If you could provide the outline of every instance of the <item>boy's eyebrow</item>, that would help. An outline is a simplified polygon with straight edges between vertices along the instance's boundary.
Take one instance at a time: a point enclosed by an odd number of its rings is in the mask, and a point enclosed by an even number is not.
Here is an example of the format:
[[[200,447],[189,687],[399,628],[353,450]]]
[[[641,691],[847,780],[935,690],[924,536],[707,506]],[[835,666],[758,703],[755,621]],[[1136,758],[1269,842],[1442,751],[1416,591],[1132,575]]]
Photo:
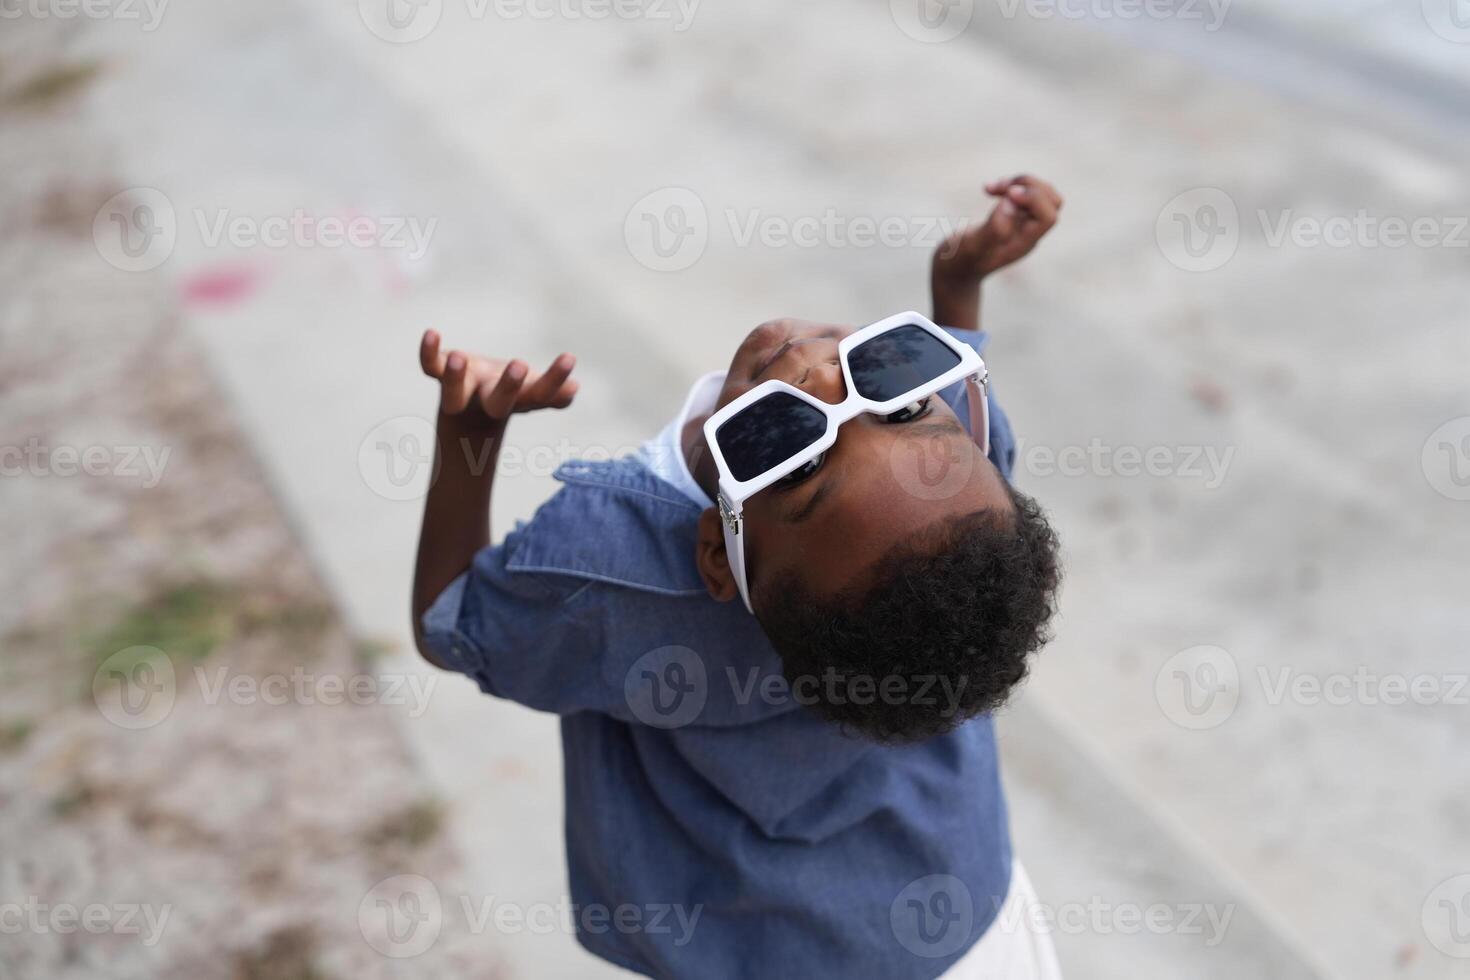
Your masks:
[[[968,432],[956,418],[946,417],[919,421],[902,426],[901,437],[910,438],[927,435],[947,435],[962,434],[968,436]]]

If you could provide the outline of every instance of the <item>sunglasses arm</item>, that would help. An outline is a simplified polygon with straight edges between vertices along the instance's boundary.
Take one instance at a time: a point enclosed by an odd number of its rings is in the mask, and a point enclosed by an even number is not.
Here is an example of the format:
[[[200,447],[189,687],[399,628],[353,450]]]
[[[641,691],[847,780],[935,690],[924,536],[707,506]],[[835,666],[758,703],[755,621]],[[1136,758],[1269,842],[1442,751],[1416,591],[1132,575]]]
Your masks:
[[[717,497],[717,504],[724,531],[727,559],[731,572],[735,579],[742,599],[748,611],[753,613],[746,573],[743,528],[743,520],[740,505],[732,505],[722,490]]]
[[[971,432],[972,437],[985,455],[989,456],[990,446],[989,411],[988,392],[989,378],[988,371],[982,368],[980,372],[966,378]]]

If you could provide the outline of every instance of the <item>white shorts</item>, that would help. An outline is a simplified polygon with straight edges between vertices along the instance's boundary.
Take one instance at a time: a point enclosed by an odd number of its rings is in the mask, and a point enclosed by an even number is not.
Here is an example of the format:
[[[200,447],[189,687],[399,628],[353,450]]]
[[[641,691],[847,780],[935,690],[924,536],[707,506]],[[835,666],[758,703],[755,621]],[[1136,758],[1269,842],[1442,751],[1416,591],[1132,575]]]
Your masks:
[[[995,921],[982,937],[959,962],[941,976],[940,980],[1061,980],[1061,973],[1049,932],[1036,930],[1036,923],[1048,921],[1037,915],[1035,908],[1039,903],[1032,884],[1019,860],[1014,860],[1008,893]]]

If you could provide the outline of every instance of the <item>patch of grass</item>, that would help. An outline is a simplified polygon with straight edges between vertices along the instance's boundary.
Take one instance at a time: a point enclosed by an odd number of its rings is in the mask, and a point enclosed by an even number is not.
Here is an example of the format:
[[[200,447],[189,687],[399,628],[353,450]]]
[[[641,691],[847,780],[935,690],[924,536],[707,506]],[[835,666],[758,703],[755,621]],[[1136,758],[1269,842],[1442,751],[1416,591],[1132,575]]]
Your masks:
[[[33,732],[35,727],[32,719],[21,718],[0,723],[0,752],[9,752],[17,750],[23,746]]]
[[[445,813],[442,803],[433,799],[425,799],[410,805],[388,816],[367,835],[367,843],[376,849],[395,844],[403,844],[413,848],[421,847],[431,841],[442,831]]]
[[[195,581],[170,587],[130,609],[119,619],[87,644],[99,663],[122,649],[134,647],[154,647],[177,659],[201,661],[234,632],[238,601],[231,591],[217,584],[205,581]]]
[[[51,799],[50,806],[53,814],[60,819],[67,818],[86,809],[97,802],[98,794],[92,786],[85,782],[79,780],[71,783]]]
[[[354,656],[360,665],[367,667],[377,664],[384,658],[397,651],[398,646],[396,642],[379,638],[363,637],[354,640],[353,647]]]
[[[333,608],[316,599],[270,593],[255,587],[197,578],[164,587],[142,601],[119,612],[107,626],[77,631],[78,645],[90,659],[89,672],[105,660],[111,668],[125,672],[162,652],[178,669],[205,659],[219,647],[235,639],[265,633],[280,638],[280,645],[299,661],[319,655],[323,634],[336,622]]]
[[[99,75],[103,67],[101,61],[90,60],[67,64],[55,65],[44,69],[23,83],[4,100],[18,107],[29,109],[47,108],[78,93]]]

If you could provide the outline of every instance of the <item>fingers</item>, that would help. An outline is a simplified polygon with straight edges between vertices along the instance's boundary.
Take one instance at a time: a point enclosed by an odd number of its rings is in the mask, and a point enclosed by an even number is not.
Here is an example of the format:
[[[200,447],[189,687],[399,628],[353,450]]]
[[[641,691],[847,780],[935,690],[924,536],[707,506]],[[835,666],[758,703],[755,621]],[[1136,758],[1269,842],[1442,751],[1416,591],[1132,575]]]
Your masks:
[[[986,185],[987,194],[1001,198],[990,219],[996,231],[1003,237],[1019,230],[1034,239],[1047,231],[1057,222],[1059,212],[1064,203],[1060,194],[1047,182],[1026,173],[994,181]]]
[[[463,412],[468,405],[473,394],[473,384],[468,371],[468,359],[462,352],[454,351],[447,356],[441,382],[441,411],[447,414],[457,414]]]
[[[516,411],[527,411],[539,408],[564,408],[571,404],[580,385],[570,377],[577,361],[571,354],[563,354],[556,358],[544,374],[537,375],[524,360],[513,360],[497,371],[502,362],[471,356],[461,351],[442,352],[442,339],[437,331],[427,330],[422,337],[420,347],[420,363],[425,374],[440,381],[442,411],[447,414],[460,414],[476,402],[491,419],[503,420]]]
[[[580,388],[578,380],[567,380],[549,406],[558,409],[562,409],[571,405]]]
[[[483,386],[480,398],[481,406],[488,417],[498,420],[507,419],[514,411],[519,395],[528,375],[529,368],[525,361],[512,360],[506,367],[494,385]]]
[[[1029,212],[1034,217],[1049,225],[1055,222],[1058,213],[1064,204],[1064,200],[1051,184],[1029,175],[1020,175],[1014,179],[1006,191],[1007,197]]]
[[[1019,206],[1007,195],[1001,199],[994,209],[987,223],[998,238],[1003,240],[1011,235],[1014,231],[1021,212]]]
[[[440,352],[441,336],[437,331],[430,329],[425,331],[422,338],[419,352],[421,367],[425,374],[436,379],[442,378],[446,367],[446,357]]]
[[[1008,190],[1004,202],[1010,202],[1046,227],[1050,227],[1056,221],[1060,204],[1060,198],[1044,186],[1040,188],[1014,183]]]
[[[572,355],[564,353],[556,358],[546,372],[529,385],[521,395],[520,402],[523,407],[566,407],[575,393],[575,386],[569,395],[564,390],[569,383],[570,376],[575,366],[576,360]]]
[[[1028,174],[1020,174],[1012,177],[991,181],[985,185],[986,192],[992,196],[1008,198],[1030,211],[1033,202],[1053,214],[1061,209],[1065,201],[1052,184]]]

